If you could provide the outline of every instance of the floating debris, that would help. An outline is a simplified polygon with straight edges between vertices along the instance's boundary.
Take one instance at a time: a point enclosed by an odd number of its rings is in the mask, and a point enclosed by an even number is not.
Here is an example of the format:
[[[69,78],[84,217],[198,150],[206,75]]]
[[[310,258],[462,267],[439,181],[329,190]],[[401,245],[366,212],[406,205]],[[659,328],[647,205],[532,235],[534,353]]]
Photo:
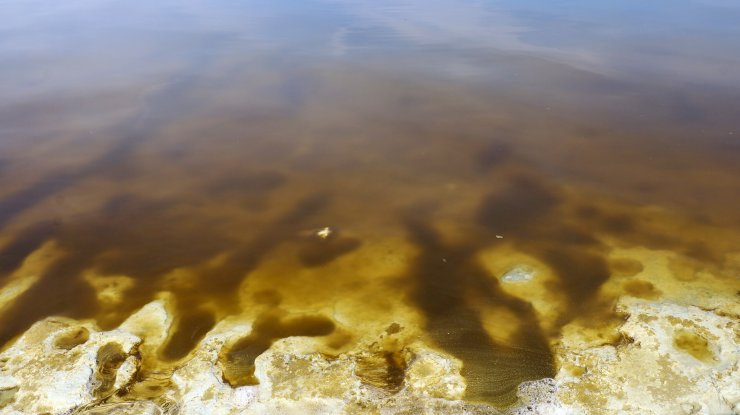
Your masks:
[[[328,238],[332,235],[333,231],[330,227],[324,227],[316,232],[316,236],[317,236],[322,239],[326,239]]]

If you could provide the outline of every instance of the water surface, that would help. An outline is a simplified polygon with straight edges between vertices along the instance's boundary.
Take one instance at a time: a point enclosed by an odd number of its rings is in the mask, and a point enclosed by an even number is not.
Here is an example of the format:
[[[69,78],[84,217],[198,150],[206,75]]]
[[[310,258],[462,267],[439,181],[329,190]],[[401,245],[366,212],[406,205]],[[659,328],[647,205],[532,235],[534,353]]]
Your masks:
[[[0,307],[0,340],[5,344],[38,320],[54,314],[93,320],[109,329],[164,291],[173,293],[177,323],[159,357],[166,362],[181,360],[220,319],[254,311],[255,329],[223,356],[236,367],[232,385],[250,384],[253,359],[281,337],[327,336],[327,346],[341,352],[352,340],[336,343],[338,331],[352,332],[351,324],[392,325],[410,312],[431,345],[460,359],[468,385],[466,399],[504,406],[513,402],[517,383],[552,376],[558,367],[552,349],[563,327],[579,318],[596,327],[619,321],[612,311],[616,295],[602,288],[611,279],[640,272],[641,262],[613,260],[615,249],[643,248],[672,253],[677,274],[686,281],[708,273],[736,287],[740,268],[740,52],[740,8],[732,1],[551,1],[329,1],[53,2],[12,0],[0,2],[0,281],[5,292]],[[554,304],[546,312],[531,299],[503,286],[502,275],[517,266],[534,267],[549,278],[538,296]],[[395,391],[404,364],[388,353],[388,379],[372,380]],[[659,299],[648,281],[630,281],[623,293]],[[321,311],[350,301],[345,321]]]

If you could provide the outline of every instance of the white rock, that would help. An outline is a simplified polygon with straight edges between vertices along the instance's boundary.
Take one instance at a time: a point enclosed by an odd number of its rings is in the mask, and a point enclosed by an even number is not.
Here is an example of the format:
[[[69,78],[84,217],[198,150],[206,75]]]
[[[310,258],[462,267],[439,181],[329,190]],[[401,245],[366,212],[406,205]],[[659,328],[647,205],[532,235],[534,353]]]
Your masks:
[[[581,412],[560,402],[557,396],[557,384],[554,379],[547,378],[539,380],[521,383],[518,388],[517,394],[520,400],[520,404],[518,408],[512,410],[510,415],[580,415]]]
[[[535,274],[535,270],[533,268],[525,266],[516,266],[505,273],[500,279],[504,282],[525,282],[529,281],[533,279]]]
[[[382,336],[331,358],[316,351],[319,339],[295,336],[276,341],[254,361],[257,385],[233,387],[224,381],[218,355],[234,341],[250,334],[251,324],[221,321],[197,346],[186,362],[157,368],[171,380],[160,399],[103,403],[102,399],[130,385],[142,363],[139,356],[154,359],[173,321],[162,299],[144,306],[117,329],[100,333],[93,325],[62,318],[49,318],[34,325],[0,356],[0,415],[34,413],[103,415],[144,414],[148,415],[325,414],[500,414],[495,408],[463,402],[466,383],[461,375],[462,361],[432,349],[421,340],[395,342]],[[620,344],[589,347],[566,335],[558,352],[563,366],[556,378],[523,383],[518,390],[521,406],[506,413],[513,415],[574,415],[629,414],[652,415],[675,414],[699,415],[730,414],[740,408],[739,348],[734,334],[740,329],[737,319],[689,306],[622,299],[618,310],[630,316],[620,329],[626,340]],[[116,357],[108,367],[108,376],[101,381],[99,374],[99,353],[104,347]],[[105,385],[104,394],[96,390]]]
[[[450,356],[446,356],[426,349],[417,348],[406,372],[405,389],[410,394],[418,396],[426,396],[451,400],[457,400],[462,399],[466,388],[466,383],[460,372],[462,368],[462,362]]]
[[[233,388],[222,381],[222,370],[217,366],[218,355],[224,344],[231,338],[248,334],[252,330],[250,325],[235,325],[228,327],[225,323],[217,327],[203,339],[190,359],[172,374],[172,379],[175,389],[168,392],[169,399],[179,403],[179,415],[198,415],[202,414],[225,415],[241,413],[255,400],[251,398],[257,394],[257,387]]]
[[[164,413],[162,409],[152,401],[134,401],[132,402],[123,402],[100,405],[77,413],[74,415],[163,415]]]
[[[224,382],[218,359],[221,348],[238,338],[249,335],[251,327],[244,325],[221,324],[206,336],[188,361],[173,373],[172,380],[175,387],[168,392],[168,398],[179,403],[179,415],[207,414],[230,415],[235,414],[274,415],[295,414],[362,414],[370,412],[384,414],[427,413],[431,414],[498,413],[488,406],[477,406],[461,401],[465,388],[465,383],[460,373],[462,365],[458,360],[420,346],[409,349],[404,356],[408,363],[402,385],[397,389],[384,390],[382,385],[368,384],[361,374],[360,362],[373,352],[347,353],[331,358],[316,352],[305,352],[313,348],[310,338],[293,337],[277,341],[255,360],[255,376],[260,384],[234,388]]]
[[[129,384],[138,370],[139,366],[139,356],[128,356],[118,369],[116,373],[113,389],[115,390],[119,390],[123,388]]]
[[[91,324],[81,324],[69,319],[49,318],[35,324],[26,332],[8,349],[0,355],[0,372],[6,383],[11,383],[7,378],[12,378],[17,382],[18,388],[9,404],[0,411],[3,414],[19,412],[28,414],[39,413],[64,414],[76,408],[99,400],[102,396],[96,396],[96,389],[99,385],[96,376],[98,351],[106,345],[117,345],[123,354],[132,355],[141,340],[132,334],[117,330],[106,332],[97,332]],[[89,334],[89,338],[85,335],[74,341],[63,342],[64,348],[58,346],[60,337],[64,336],[68,337],[76,331]],[[126,384],[134,374],[121,375],[119,383]]]
[[[157,300],[149,303],[133,314],[120,325],[119,329],[136,335],[144,339],[145,344],[147,344],[158,347],[163,344],[166,339],[168,331],[172,323],[172,318],[167,309],[165,300]]]
[[[740,382],[738,367],[740,348],[734,335],[740,328],[737,319],[722,316],[692,306],[638,301],[623,301],[619,306],[619,310],[630,315],[620,330],[631,341],[615,346],[607,346],[583,350],[573,349],[563,351],[563,370],[558,374],[559,398],[585,414],[630,414],[655,415],[688,413],[706,415],[731,414],[738,402],[738,386]],[[567,366],[580,367],[584,372],[578,376],[568,373]]]

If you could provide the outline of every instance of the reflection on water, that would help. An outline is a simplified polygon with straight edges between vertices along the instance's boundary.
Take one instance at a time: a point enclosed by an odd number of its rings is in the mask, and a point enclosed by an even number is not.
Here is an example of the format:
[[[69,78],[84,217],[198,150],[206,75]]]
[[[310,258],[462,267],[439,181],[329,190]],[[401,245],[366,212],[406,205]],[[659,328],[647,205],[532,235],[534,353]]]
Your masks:
[[[264,2],[68,3],[56,5],[9,1],[0,38],[0,226],[0,283],[19,296],[0,303],[0,338],[5,344],[38,320],[53,314],[92,319],[110,329],[163,291],[174,293],[177,326],[160,354],[164,362],[185,357],[220,319],[257,309],[255,330],[222,353],[226,378],[233,385],[254,383],[252,360],[278,339],[289,336],[327,336],[327,347],[338,352],[352,339],[328,316],[304,312],[354,298],[350,320],[391,325],[402,307],[415,310],[431,343],[462,360],[468,399],[510,405],[519,382],[553,376],[556,369],[551,347],[563,326],[579,318],[594,326],[612,324],[613,295],[600,290],[611,277],[638,273],[641,263],[611,260],[612,249],[636,247],[673,251],[678,257],[677,274],[687,278],[685,264],[736,280],[740,239],[740,127],[740,52],[736,43],[740,10],[728,2],[669,4],[554,2],[420,2],[308,1],[288,6]],[[486,261],[503,261],[518,255],[530,258],[551,272],[546,294],[563,304],[545,315],[526,298],[505,290]],[[383,376],[369,377],[394,389],[405,364],[389,351],[380,358]],[[653,299],[660,295],[648,281],[630,281],[624,293]]]

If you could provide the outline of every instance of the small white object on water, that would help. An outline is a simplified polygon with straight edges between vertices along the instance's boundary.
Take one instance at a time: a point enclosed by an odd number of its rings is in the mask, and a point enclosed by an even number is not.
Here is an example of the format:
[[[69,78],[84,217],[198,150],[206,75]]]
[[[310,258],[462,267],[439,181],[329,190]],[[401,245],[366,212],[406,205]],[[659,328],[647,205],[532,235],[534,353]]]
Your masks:
[[[501,235],[496,235],[494,236],[498,239],[502,239],[505,238]]]
[[[316,235],[321,238],[324,239],[326,239],[332,234],[333,230],[329,227],[324,227],[316,232]]]
[[[529,281],[533,279],[535,275],[535,270],[530,267],[526,266],[516,266],[507,272],[502,276],[501,280],[505,282],[525,282]]]

